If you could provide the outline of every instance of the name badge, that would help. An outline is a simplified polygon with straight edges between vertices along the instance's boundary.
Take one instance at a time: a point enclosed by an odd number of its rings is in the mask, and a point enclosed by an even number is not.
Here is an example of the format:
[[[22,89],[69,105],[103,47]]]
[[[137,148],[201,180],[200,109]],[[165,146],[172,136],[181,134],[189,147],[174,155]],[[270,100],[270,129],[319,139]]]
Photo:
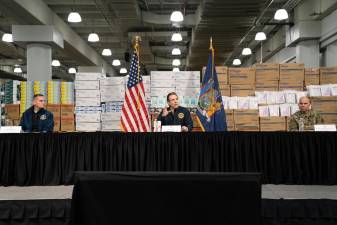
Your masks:
[[[41,115],[40,118],[40,120],[46,120],[47,116],[46,118],[46,115]]]

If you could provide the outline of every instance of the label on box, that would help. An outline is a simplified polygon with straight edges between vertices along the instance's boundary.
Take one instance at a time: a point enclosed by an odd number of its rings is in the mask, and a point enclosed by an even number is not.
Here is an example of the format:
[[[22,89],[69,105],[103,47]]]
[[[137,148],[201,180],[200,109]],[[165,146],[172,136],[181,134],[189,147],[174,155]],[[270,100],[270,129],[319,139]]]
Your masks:
[[[85,113],[79,112],[77,113],[76,114],[76,122],[100,122],[101,120],[101,114],[100,112],[92,113]]]
[[[76,90],[75,93],[76,98],[83,98],[90,97],[99,98],[100,96],[100,90]]]
[[[76,98],[76,106],[100,106],[100,98]]]
[[[96,90],[100,88],[99,82],[98,80],[94,81],[96,80],[89,81],[75,80],[74,85],[75,85],[75,89],[83,89],[92,90]]]

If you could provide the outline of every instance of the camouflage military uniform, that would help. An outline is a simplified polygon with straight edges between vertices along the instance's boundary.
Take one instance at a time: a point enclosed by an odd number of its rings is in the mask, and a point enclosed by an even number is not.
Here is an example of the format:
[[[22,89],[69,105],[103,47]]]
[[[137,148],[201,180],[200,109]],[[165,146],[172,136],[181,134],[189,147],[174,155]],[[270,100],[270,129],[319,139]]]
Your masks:
[[[299,111],[298,111],[291,116],[290,118],[289,127],[289,131],[298,131],[299,129],[299,123],[300,119],[303,119],[304,126],[304,130],[307,131],[313,131],[314,129],[314,125],[317,124],[322,124],[323,122],[323,120],[321,116],[318,112],[311,110],[306,113]]]

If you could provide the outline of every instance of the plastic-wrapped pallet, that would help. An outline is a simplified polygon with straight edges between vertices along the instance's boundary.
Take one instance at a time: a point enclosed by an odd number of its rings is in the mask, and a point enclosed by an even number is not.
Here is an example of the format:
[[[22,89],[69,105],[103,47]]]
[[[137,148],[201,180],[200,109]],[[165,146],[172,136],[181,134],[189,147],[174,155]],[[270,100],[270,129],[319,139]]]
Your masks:
[[[72,82],[61,82],[61,104],[74,104],[74,83]]]
[[[48,81],[48,104],[60,104],[61,96],[61,82],[59,81]]]
[[[18,104],[20,100],[20,81],[14,80],[6,80],[4,83],[3,93],[4,92],[3,98],[3,102],[6,104]]]
[[[20,97],[21,95],[20,106],[20,115],[27,109],[32,106],[33,99],[34,93],[34,81],[21,81],[20,88],[21,86],[21,92]]]
[[[37,94],[41,94],[47,97],[47,81],[34,81],[34,95]]]

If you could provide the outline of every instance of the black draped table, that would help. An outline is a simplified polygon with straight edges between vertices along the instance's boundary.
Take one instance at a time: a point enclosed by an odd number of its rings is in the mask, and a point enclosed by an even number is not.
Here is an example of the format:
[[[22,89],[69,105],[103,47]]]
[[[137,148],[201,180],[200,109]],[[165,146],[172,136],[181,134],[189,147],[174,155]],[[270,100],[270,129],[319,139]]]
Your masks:
[[[74,171],[181,171],[204,172],[262,172],[262,183],[285,184],[337,184],[337,132],[238,132],[204,133],[127,133],[98,132],[94,133],[60,133],[38,134],[0,134],[0,185],[49,185],[74,184]]]

